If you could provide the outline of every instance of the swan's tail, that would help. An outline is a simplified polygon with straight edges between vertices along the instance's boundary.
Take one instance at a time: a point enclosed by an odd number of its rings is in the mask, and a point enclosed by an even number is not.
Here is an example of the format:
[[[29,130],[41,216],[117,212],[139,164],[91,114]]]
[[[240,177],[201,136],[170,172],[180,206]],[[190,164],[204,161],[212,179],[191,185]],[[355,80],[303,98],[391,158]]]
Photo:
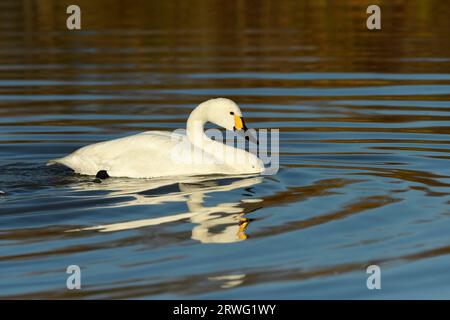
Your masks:
[[[59,164],[67,167],[73,170],[77,173],[80,173],[90,175],[96,175],[98,171],[104,168],[98,168],[95,163],[87,162],[82,159],[76,155],[72,154],[64,157],[49,160],[45,165],[50,166],[55,164]]]
[[[64,164],[63,162],[63,158],[55,158],[57,159],[52,159],[47,162],[46,165],[49,166],[56,164]]]

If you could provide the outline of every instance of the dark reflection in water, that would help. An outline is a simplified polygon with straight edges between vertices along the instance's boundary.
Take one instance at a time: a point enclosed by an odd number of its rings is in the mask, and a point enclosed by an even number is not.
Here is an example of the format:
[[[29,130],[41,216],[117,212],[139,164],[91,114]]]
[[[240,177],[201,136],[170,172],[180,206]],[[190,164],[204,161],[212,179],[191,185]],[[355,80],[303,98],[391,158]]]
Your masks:
[[[67,31],[65,26],[67,1],[4,1],[0,2],[0,256],[0,298],[439,298],[450,297],[449,257],[450,199],[450,43],[448,39],[450,4],[442,1],[382,1],[382,31],[369,31],[365,28],[366,8],[371,3],[363,1],[121,1],[76,1],[82,11],[82,31]],[[97,184],[92,177],[76,176],[67,168],[44,166],[47,160],[66,154],[81,146],[146,130],[171,130],[184,127],[189,111],[199,102],[215,96],[226,96],[239,102],[251,128],[280,128],[280,171],[271,177],[207,177],[150,180],[112,179]],[[366,289],[366,266],[377,263],[382,269],[382,291],[374,292]],[[82,291],[67,291],[65,268],[74,263],[82,268]]]

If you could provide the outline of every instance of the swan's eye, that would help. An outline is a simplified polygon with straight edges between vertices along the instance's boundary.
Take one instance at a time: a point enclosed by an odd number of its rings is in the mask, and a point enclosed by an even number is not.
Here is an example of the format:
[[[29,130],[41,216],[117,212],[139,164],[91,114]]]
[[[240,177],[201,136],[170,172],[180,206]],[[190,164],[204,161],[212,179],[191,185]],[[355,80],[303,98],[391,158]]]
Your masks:
[[[234,115],[234,112],[230,112],[230,115]]]

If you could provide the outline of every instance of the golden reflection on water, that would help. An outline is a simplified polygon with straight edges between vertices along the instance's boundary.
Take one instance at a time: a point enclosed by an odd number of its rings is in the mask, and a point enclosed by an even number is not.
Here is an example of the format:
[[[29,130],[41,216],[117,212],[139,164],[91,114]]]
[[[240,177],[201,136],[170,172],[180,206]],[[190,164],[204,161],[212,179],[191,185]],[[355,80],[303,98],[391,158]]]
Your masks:
[[[333,1],[300,1],[262,2],[254,0],[224,1],[207,1],[195,0],[184,3],[177,1],[149,1],[141,0],[130,2],[115,0],[88,1],[81,0],[76,3],[82,8],[82,32],[67,32],[65,9],[70,1],[45,0],[39,1],[8,1],[16,14],[9,16],[5,14],[2,20],[6,31],[0,39],[0,45],[7,48],[12,40],[18,46],[16,50],[31,49],[20,54],[2,52],[2,59],[11,63],[52,65],[63,63],[72,76],[76,76],[75,68],[83,64],[102,63],[103,73],[108,73],[107,63],[112,63],[137,70],[157,69],[163,72],[188,72],[199,68],[213,72],[232,68],[233,72],[245,71],[256,68],[282,72],[292,72],[296,69],[312,69],[316,72],[325,71],[351,71],[404,72],[413,67],[421,68],[426,65],[430,73],[438,70],[436,65],[426,59],[448,57],[450,45],[446,39],[450,24],[446,14],[450,7],[449,3],[436,0],[426,1],[379,1],[383,14],[382,32],[368,32],[365,25],[366,9],[370,1],[351,0],[339,2]],[[408,63],[408,58],[417,59],[414,64]],[[41,69],[42,75],[50,71]],[[353,86],[350,81],[343,86]],[[23,37],[14,36],[19,32]],[[33,72],[25,69],[23,73]]]

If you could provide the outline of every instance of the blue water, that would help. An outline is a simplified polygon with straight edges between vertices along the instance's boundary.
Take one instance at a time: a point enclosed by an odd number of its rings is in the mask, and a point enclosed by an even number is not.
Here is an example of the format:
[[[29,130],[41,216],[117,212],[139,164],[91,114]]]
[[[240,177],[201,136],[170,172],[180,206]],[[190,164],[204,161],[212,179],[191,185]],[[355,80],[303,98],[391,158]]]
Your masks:
[[[449,257],[450,201],[450,46],[446,41],[449,22],[445,15],[433,16],[435,0],[421,6],[419,1],[408,1],[399,16],[418,15],[400,20],[386,13],[383,31],[373,34],[364,29],[365,10],[356,0],[340,5],[315,2],[306,10],[302,1],[269,9],[263,5],[259,13],[237,8],[230,2],[208,6],[205,1],[188,8],[168,2],[140,2],[124,11],[119,1],[111,1],[106,16],[98,1],[78,1],[83,11],[83,29],[72,33],[65,30],[65,17],[58,1],[28,2],[6,0],[0,18],[0,116],[0,220],[0,298],[116,298],[297,299],[301,298],[370,299],[426,298],[447,299],[450,295]],[[276,175],[256,177],[205,176],[188,179],[107,179],[100,183],[92,177],[77,175],[67,168],[45,165],[48,160],[65,155],[85,145],[150,130],[172,130],[183,127],[190,112],[200,101],[219,96],[229,97],[241,105],[248,127],[280,129],[280,168]],[[368,290],[366,268],[373,263],[381,267],[381,290]],[[66,289],[67,266],[78,265],[81,269],[81,290]],[[345,22],[336,29],[326,24],[331,18]],[[187,14],[202,7],[201,19]],[[219,18],[224,9],[231,20]],[[33,20],[29,14],[38,12],[41,18]]]

